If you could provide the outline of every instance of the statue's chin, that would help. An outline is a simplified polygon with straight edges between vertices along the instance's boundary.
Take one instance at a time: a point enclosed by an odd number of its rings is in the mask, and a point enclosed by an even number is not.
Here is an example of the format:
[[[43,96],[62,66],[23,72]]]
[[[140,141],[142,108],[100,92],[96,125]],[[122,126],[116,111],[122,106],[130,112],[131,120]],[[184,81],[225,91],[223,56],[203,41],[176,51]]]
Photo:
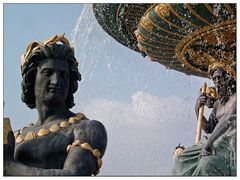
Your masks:
[[[44,101],[46,105],[54,107],[58,107],[59,106],[64,105],[64,103],[62,95],[58,94],[55,94],[51,95],[47,97],[46,97],[45,101]]]

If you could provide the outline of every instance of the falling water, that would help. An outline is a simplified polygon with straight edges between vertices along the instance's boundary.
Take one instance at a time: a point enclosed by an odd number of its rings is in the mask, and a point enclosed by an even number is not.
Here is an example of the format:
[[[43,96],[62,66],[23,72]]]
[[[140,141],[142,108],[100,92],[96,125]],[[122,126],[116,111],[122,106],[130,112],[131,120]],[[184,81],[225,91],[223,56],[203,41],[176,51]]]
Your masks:
[[[123,46],[106,33],[98,24],[93,14],[91,4],[84,4],[82,10],[75,27],[72,32],[72,44],[75,48],[76,56],[79,62],[79,69],[82,75],[82,80],[80,83],[79,90],[75,95],[75,101],[76,105],[74,111],[82,111],[91,119],[96,119],[102,122],[106,128],[108,133],[108,144],[106,153],[103,159],[104,163],[99,175],[170,175],[172,166],[172,154],[175,147],[180,141],[182,145],[190,145],[194,142],[195,126],[196,120],[193,108],[199,88],[204,79],[183,74],[166,68],[158,63],[152,62],[147,58],[143,58],[140,54]]]
[[[94,16],[92,12],[92,5],[90,4],[84,4],[82,10],[81,14],[78,19],[75,27],[72,32],[72,39],[71,43],[75,49],[76,56],[79,57],[80,71],[83,75],[83,81],[87,81],[92,80],[93,72],[95,71],[97,63],[98,63],[95,57],[101,55],[105,55],[103,56],[106,60],[110,60],[109,59],[106,52],[101,50],[106,49],[110,41],[107,39],[101,38],[101,36],[99,36],[99,30],[101,29],[95,29],[97,24],[97,23]]]

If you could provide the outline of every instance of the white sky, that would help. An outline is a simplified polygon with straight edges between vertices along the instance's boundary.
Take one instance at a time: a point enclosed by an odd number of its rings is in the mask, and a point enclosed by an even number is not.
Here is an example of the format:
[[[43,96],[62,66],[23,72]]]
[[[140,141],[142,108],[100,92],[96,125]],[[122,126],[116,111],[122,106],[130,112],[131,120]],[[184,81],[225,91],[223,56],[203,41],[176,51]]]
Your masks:
[[[151,62],[148,58],[144,58],[138,53],[126,48],[117,42],[103,31],[94,18],[91,12],[91,5],[75,4],[4,4],[3,13],[4,17],[3,28],[3,51],[4,55],[3,74],[4,85],[3,90],[3,98],[5,102],[4,117],[10,117],[13,130],[16,130],[35,121],[37,117],[36,110],[29,110],[21,100],[21,88],[20,57],[30,42],[34,40],[43,40],[52,35],[64,32],[75,48],[81,74],[83,79],[79,84],[79,89],[75,96],[75,105],[73,112],[82,112],[89,118],[101,121],[105,126],[108,133],[108,146],[103,161],[103,165],[99,175],[122,175],[133,176],[152,175],[156,176],[171,175],[172,162],[172,153],[179,142],[186,147],[194,143],[196,124],[196,119],[194,108],[200,85],[206,80],[208,85],[212,85],[207,79],[190,76],[172,70],[168,70],[158,63]]]

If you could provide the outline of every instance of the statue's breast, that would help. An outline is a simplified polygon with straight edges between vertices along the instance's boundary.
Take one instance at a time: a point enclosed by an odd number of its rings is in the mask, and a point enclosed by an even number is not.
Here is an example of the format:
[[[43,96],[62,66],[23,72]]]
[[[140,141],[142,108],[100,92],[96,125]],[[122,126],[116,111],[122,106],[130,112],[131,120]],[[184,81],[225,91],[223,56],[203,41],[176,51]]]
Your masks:
[[[25,140],[22,142],[18,144],[16,144],[14,156],[15,160],[30,166],[44,168],[52,168],[57,169],[62,168],[67,154],[66,148],[73,140],[73,131],[71,127],[67,127],[69,128],[62,129],[56,132],[52,132],[46,135],[40,137],[36,137],[30,140]]]
[[[216,117],[220,122],[222,119],[223,118],[229,118],[231,115],[236,114],[236,94],[235,94],[231,96],[226,103],[219,104],[219,108],[218,106],[216,113]]]

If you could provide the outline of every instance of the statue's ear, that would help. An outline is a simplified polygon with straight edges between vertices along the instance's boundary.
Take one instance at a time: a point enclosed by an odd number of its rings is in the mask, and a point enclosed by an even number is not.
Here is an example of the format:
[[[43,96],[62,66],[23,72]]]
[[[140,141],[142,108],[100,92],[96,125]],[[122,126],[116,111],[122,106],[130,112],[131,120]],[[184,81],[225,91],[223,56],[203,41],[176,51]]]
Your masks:
[[[31,68],[27,70],[29,71],[25,71],[27,72],[23,74],[23,80],[21,84],[22,88],[22,94],[21,98],[24,103],[30,108],[32,109],[35,108],[35,95],[34,93],[35,81],[37,70],[36,66]]]
[[[37,68],[35,65],[34,67],[32,63],[29,67],[29,69],[23,77],[26,84],[26,86],[33,86],[34,88],[34,84],[37,72]]]

